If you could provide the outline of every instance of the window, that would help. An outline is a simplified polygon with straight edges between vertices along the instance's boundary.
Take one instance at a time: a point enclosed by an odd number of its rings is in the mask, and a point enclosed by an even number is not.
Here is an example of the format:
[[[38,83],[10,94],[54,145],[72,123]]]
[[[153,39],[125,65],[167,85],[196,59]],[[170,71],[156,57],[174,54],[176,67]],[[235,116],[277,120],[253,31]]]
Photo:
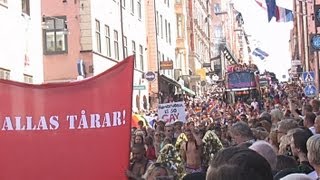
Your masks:
[[[25,74],[24,75],[24,81],[25,83],[29,83],[32,84],[33,82],[33,76]]]
[[[221,8],[220,4],[216,3],[214,5],[214,13],[220,13],[221,12]]]
[[[171,30],[170,23],[168,23],[168,32],[169,44],[171,44]]]
[[[119,60],[119,50],[118,35],[118,31],[114,30],[114,45],[115,59],[118,60]]]
[[[142,9],[140,8],[142,8],[141,4],[141,0],[138,0],[137,3],[138,14],[138,18],[141,19],[142,17]]]
[[[124,43],[123,41],[124,45],[123,44],[124,48],[124,55],[125,57],[124,58],[128,57],[128,53],[127,42],[127,38],[125,35],[123,38]]]
[[[45,21],[46,27],[44,30],[44,53],[47,54],[53,54],[66,53],[67,51],[67,42],[66,23],[66,16],[62,16],[60,17],[45,17],[43,20],[44,23]]]
[[[178,15],[177,16],[177,34],[178,38],[182,38],[183,36],[183,30],[182,32],[183,24],[183,19],[181,18],[183,18],[181,14],[180,14]]]
[[[167,26],[167,20],[165,20],[165,38],[167,43],[168,41],[168,28],[167,30],[168,26],[167,28],[168,24]]]
[[[156,32],[158,36],[159,34],[159,13],[157,10],[156,15]]]
[[[100,22],[97,20],[95,20],[96,30],[96,41],[97,45],[96,43],[97,47],[97,50],[100,54],[101,52],[101,44],[100,29]]]
[[[136,46],[135,41],[132,41],[132,52],[134,56],[136,53]],[[135,56],[134,64],[135,68],[137,67],[136,58]]]
[[[143,46],[141,45],[139,46],[140,60],[140,68],[143,72],[144,71],[144,67],[143,56]]]
[[[23,0],[21,1],[22,3],[22,12],[28,15],[30,15],[30,1],[28,0]]]
[[[126,0],[122,0],[122,7],[125,8],[126,6]]]
[[[130,0],[131,4],[130,3],[131,9],[131,13],[134,14],[134,0]]]
[[[162,15],[160,15],[160,24],[161,28],[160,26],[161,30],[161,38],[163,38],[163,22]]]
[[[105,32],[106,46],[106,55],[109,57],[111,57],[111,46],[110,33],[110,29],[108,25],[105,25]]]
[[[10,80],[10,70],[5,69],[1,68],[0,69],[0,79]]]

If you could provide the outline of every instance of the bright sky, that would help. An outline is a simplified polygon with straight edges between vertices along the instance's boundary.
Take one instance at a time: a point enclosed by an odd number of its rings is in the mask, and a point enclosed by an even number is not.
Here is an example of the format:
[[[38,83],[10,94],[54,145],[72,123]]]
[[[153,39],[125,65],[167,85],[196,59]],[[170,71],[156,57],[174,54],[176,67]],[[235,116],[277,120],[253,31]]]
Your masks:
[[[277,23],[274,19],[269,23],[267,20],[267,11],[262,8],[253,0],[233,0],[235,9],[242,13],[245,29],[248,35],[251,35],[250,40],[252,50],[257,47],[263,50],[269,54],[269,57],[262,61],[258,57],[252,56],[255,64],[257,64],[262,73],[265,69],[271,71],[275,73],[280,81],[285,79],[282,79],[282,74],[287,76],[286,81],[288,77],[288,70],[291,66],[291,57],[289,49],[290,30],[293,26],[292,22],[283,23],[283,22]],[[284,7],[291,7],[290,2],[286,4],[285,3]],[[280,1],[283,3],[283,0],[277,0],[279,1],[278,5],[280,5]]]

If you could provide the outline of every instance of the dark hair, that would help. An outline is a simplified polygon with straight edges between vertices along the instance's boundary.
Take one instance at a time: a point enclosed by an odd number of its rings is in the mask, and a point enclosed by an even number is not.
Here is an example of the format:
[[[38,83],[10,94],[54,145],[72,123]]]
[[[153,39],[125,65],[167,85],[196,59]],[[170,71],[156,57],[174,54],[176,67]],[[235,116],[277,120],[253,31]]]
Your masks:
[[[253,133],[248,125],[249,124],[247,124],[243,122],[238,122],[234,124],[233,124],[231,128],[231,133],[235,133],[243,137],[253,138],[253,136],[254,138]]]
[[[279,155],[277,156],[276,171],[278,172],[285,169],[292,168],[297,168],[298,166],[297,161],[293,158],[289,156],[285,155]]]
[[[133,144],[132,149],[136,149],[145,151],[145,149],[144,144]]]
[[[300,149],[303,153],[307,154],[307,149],[306,145],[307,141],[313,134],[310,130],[305,128],[301,128],[302,130],[303,131],[298,131],[294,132],[292,136],[293,138],[293,140],[295,147]]]
[[[311,112],[307,112],[305,115],[305,121],[310,122],[308,123],[314,124],[316,117],[315,113]]]
[[[138,120],[138,125],[143,126],[144,124],[144,123],[141,119],[139,122]]]
[[[197,172],[199,173],[195,173],[189,174],[185,176],[184,176],[182,180],[206,180],[206,174],[201,172]]]
[[[138,137],[140,137],[142,140],[141,144],[144,144],[144,137],[142,135],[138,134],[136,134],[135,138]],[[135,141],[135,139],[133,140]],[[133,143],[135,144],[135,142]]]
[[[305,104],[303,107],[305,112],[312,112],[312,106],[309,104]]]
[[[262,180],[272,180],[273,178],[272,171],[270,166],[267,160],[256,152],[252,150],[238,147],[232,147],[219,151],[216,156],[211,163],[210,166],[207,178],[207,180],[245,180],[249,179]]]

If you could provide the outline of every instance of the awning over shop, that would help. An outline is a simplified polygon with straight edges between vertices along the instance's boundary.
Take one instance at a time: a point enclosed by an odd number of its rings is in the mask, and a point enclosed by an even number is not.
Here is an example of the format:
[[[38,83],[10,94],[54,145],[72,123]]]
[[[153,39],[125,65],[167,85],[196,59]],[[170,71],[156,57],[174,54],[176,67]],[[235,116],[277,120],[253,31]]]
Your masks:
[[[186,92],[189,93],[189,94],[194,96],[195,94],[196,96],[196,93],[190,89],[186,87],[182,86],[181,85],[181,89]]]
[[[175,80],[170,78],[171,77],[168,77],[162,74],[160,77],[165,81],[168,83],[172,84],[178,87],[181,87],[179,83]]]

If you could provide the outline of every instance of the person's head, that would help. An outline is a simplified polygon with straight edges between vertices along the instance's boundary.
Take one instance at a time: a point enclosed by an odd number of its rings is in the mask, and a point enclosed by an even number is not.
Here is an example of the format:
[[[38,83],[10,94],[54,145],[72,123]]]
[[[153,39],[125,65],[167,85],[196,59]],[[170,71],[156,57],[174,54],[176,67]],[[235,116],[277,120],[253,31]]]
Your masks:
[[[153,145],[153,138],[151,136],[147,136],[145,139],[145,144],[148,145]]]
[[[189,141],[192,140],[194,140],[194,137],[191,130],[190,129],[186,129],[184,133],[185,133],[186,136]]]
[[[312,178],[305,174],[299,173],[294,173],[290,174],[280,179],[281,180],[312,180]]]
[[[184,124],[180,121],[177,121],[174,123],[174,127],[175,131],[180,131],[183,125]]]
[[[299,153],[303,153],[303,154],[307,155],[307,149],[306,144],[308,139],[313,135],[311,131],[308,129],[300,129],[292,134],[292,139],[290,145],[293,155],[297,157],[299,156]]]
[[[139,128],[142,128],[144,126],[144,122],[140,120],[139,122],[138,120],[138,124]]]
[[[206,180],[206,174],[201,172],[197,172],[197,173],[186,174],[188,175],[184,176],[182,180]]]
[[[141,162],[139,161],[143,160],[145,153],[145,148],[143,144],[134,144],[131,151],[132,151],[132,157],[135,162]]]
[[[276,123],[280,121],[283,117],[283,113],[277,108],[275,109],[273,109],[270,113],[271,117],[271,121],[274,123]]]
[[[312,106],[310,104],[306,104],[302,106],[302,115],[306,115],[306,113],[310,112],[314,112],[311,110],[313,110]]]
[[[259,119],[261,121],[265,120],[269,122],[269,123],[273,122],[271,120],[271,116],[268,112],[264,112],[260,114]]]
[[[315,120],[314,126],[315,128],[315,133],[320,134],[320,116],[317,116]]]
[[[309,161],[312,166],[316,166],[319,167],[320,165],[320,134],[316,134],[314,135],[308,139],[307,144],[307,148],[308,154],[307,156]]]
[[[244,122],[247,122],[248,120],[246,115],[245,114],[241,114],[240,116],[240,120]]]
[[[281,137],[287,134],[288,131],[290,130],[298,127],[298,123],[293,119],[285,119],[278,122],[277,134],[278,142],[280,142]]]
[[[160,142],[164,137],[164,136],[163,132],[159,131],[155,131],[154,136],[154,141],[156,142]]]
[[[147,180],[173,180],[173,176],[171,176],[171,172],[170,171],[166,166],[161,163],[153,163],[153,164],[149,166],[144,176],[144,179]]]
[[[144,139],[142,135],[138,134],[137,133],[134,140],[134,144],[144,144]]]
[[[320,107],[320,101],[315,99],[314,99],[310,101],[310,105],[312,106],[312,111],[314,112],[318,112]]]
[[[174,134],[174,129],[172,125],[170,124],[166,124],[164,129],[165,135],[167,138],[173,138]]]
[[[285,169],[293,168],[297,168],[298,166],[297,162],[293,157],[285,155],[279,155],[277,156],[277,160],[276,169],[274,169],[278,172]]]
[[[158,120],[156,124],[158,129],[163,131],[163,130],[165,126],[165,121],[163,120],[159,120],[159,122]]]
[[[232,137],[236,144],[240,144],[249,140],[253,139],[254,137],[252,131],[248,125],[249,124],[247,124],[243,122],[238,122],[234,124],[233,124],[230,130],[231,134]]]
[[[195,128],[195,124],[194,121],[190,121],[187,123],[187,127],[191,129],[194,129]]]
[[[273,179],[271,167],[265,158],[264,158],[256,152],[252,150],[238,147],[230,147],[219,151],[215,157],[210,164],[209,168],[207,172],[207,180],[246,180],[250,179],[269,180]]]
[[[316,116],[313,112],[307,112],[305,115],[305,117],[303,123],[304,126],[309,128],[310,127],[314,126],[314,124]]]
[[[276,153],[271,145],[265,141],[256,141],[256,142],[252,144],[249,148],[255,151],[265,158],[271,166],[272,170],[275,170],[276,168],[277,157]]]

